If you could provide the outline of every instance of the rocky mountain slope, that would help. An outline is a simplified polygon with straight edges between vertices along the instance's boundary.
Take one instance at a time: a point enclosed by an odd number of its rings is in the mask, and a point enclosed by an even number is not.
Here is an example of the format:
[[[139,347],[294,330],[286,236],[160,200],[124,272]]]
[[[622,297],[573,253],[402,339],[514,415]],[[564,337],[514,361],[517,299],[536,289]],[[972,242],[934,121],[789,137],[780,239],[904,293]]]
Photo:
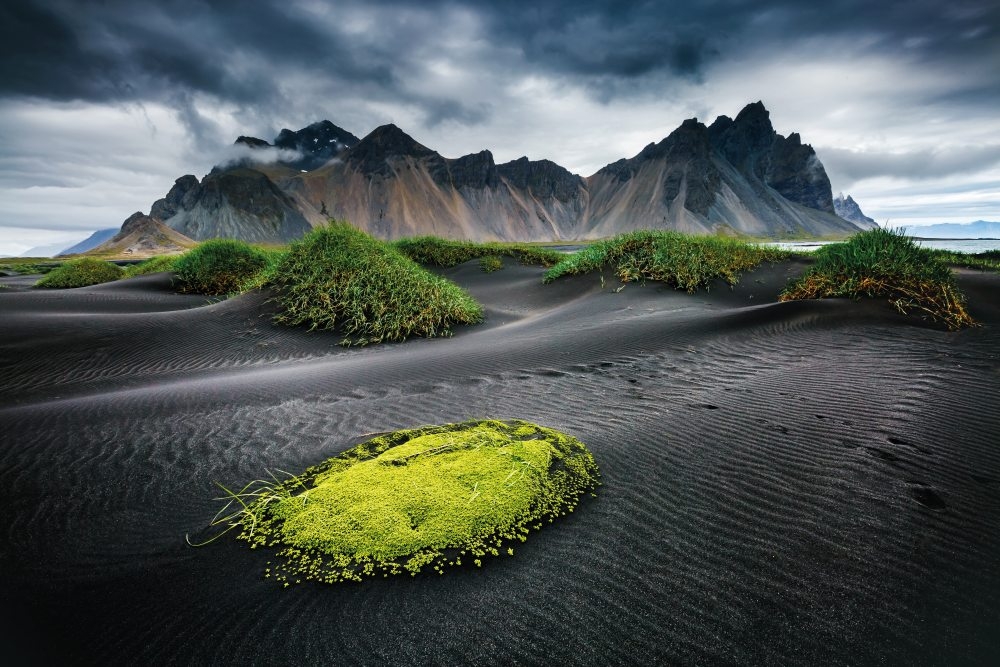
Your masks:
[[[859,229],[834,215],[830,182],[812,147],[802,144],[797,133],[784,137],[773,131],[766,108],[759,102],[746,106],[734,120],[721,115],[709,128],[695,119],[687,120],[663,141],[649,145],[634,157],[609,164],[587,180],[591,198],[584,238],[608,236],[626,230],[653,227],[700,233],[731,231],[754,236],[782,237],[854,233]]]
[[[864,214],[860,207],[850,195],[845,196],[842,192],[837,194],[833,201],[834,210],[838,216],[855,224],[864,229],[870,229],[877,226],[876,221]]]
[[[614,162],[585,179],[550,161],[522,158],[498,165],[488,150],[450,160],[415,140],[393,124],[378,127],[362,140],[326,120],[295,132],[283,129],[273,143],[252,137],[240,137],[237,142],[250,148],[249,157],[236,164],[217,168],[200,182],[193,176],[180,177],[166,197],[156,202],[149,214],[194,240],[223,236],[255,242],[287,242],[331,217],[345,219],[379,237],[388,239],[424,234],[466,239],[532,241],[599,238],[639,228],[677,229],[697,233],[730,232],[766,237],[849,235],[861,227],[836,215],[829,179],[815,152],[794,133],[786,137],[775,133],[762,102],[746,106],[733,120],[721,115],[709,127],[691,118],[659,143],[650,144],[634,157]]]
[[[87,252],[92,255],[139,258],[145,258],[157,255],[183,252],[197,245],[195,241],[166,226],[158,219],[136,212],[127,219],[120,230],[115,236]]]

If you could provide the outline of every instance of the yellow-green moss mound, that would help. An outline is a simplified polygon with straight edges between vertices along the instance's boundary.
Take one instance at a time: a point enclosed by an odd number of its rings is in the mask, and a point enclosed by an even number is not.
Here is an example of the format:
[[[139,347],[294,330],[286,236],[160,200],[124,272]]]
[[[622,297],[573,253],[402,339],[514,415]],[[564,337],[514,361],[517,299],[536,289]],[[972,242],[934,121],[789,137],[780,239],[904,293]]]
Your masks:
[[[238,496],[246,508],[218,521],[234,520],[242,531],[238,537],[256,547],[274,547],[279,557],[265,575],[287,584],[310,580],[333,582],[431,570],[441,573],[446,566],[481,565],[484,556],[513,555],[513,543],[575,508],[581,496],[599,485],[599,471],[593,457],[582,442],[555,430],[522,421],[473,421],[399,431],[372,439],[285,482],[246,488]]]

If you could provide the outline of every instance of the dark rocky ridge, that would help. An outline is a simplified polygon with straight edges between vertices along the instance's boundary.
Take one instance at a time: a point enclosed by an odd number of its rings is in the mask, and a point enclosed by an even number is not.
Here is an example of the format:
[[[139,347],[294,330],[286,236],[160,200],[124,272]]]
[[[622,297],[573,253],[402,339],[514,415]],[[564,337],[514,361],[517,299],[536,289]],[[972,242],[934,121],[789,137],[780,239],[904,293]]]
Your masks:
[[[186,236],[199,241],[217,237],[236,238],[251,242],[286,242],[299,238],[312,228],[293,201],[264,174],[253,169],[241,167],[234,169],[211,173],[199,183],[193,175],[186,175],[178,179],[165,198],[155,202],[151,209],[151,217],[162,219],[166,225]]]
[[[538,197],[552,197],[562,202],[568,202],[578,197],[581,189],[585,187],[584,179],[549,160],[530,161],[526,156],[497,166],[498,174],[506,180],[512,187],[529,192]]]

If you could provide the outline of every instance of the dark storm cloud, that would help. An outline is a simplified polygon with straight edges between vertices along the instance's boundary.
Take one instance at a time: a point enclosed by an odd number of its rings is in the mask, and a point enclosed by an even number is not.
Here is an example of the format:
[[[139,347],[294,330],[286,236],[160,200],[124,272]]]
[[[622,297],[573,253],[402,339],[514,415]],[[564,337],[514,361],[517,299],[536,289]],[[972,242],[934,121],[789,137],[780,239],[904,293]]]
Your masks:
[[[1000,144],[892,153],[869,151],[856,151],[834,148],[826,148],[818,150],[825,165],[830,173],[848,182],[854,182],[869,178],[887,176],[906,179],[937,179],[955,175],[976,173],[1000,164]]]
[[[242,54],[262,56],[270,63],[300,63],[307,68],[332,67],[335,77],[373,81],[392,86],[392,71],[383,63],[370,63],[367,54],[352,52],[349,44],[335,40],[306,16],[282,11],[280,3],[208,3],[183,0],[145,4],[133,2],[56,2],[24,3],[0,8],[0,93],[7,95],[31,95],[57,100],[83,99],[88,101],[157,99],[164,90],[180,86],[190,91],[205,92],[233,102],[255,102],[275,94],[277,84],[252,68],[239,67]]]
[[[0,11],[0,95],[96,101],[170,99],[174,87],[211,94],[236,104],[268,106],[281,103],[281,82],[272,70],[252,66],[259,62],[310,73],[336,86],[362,85],[389,100],[428,105],[429,116],[475,123],[483,118],[481,109],[463,107],[455,100],[416,95],[404,85],[406,77],[445,35],[433,14],[457,9],[472,12],[485,27],[485,39],[515,55],[501,63],[481,63],[498,68],[525,68],[583,80],[616,94],[628,92],[624,82],[664,76],[699,81],[708,65],[780,43],[783,50],[816,37],[853,37],[874,51],[890,51],[933,62],[996,56],[1000,50],[1000,5],[984,0],[884,2],[837,0],[819,5],[788,0],[710,0],[698,2],[619,2],[612,0],[555,1],[318,3],[328,15],[355,10],[373,12],[376,18],[365,32],[342,30],[336,20],[319,22],[310,7],[277,0],[238,3],[186,0],[157,2],[49,0],[6,4]],[[994,83],[989,98],[994,101],[999,93]]]

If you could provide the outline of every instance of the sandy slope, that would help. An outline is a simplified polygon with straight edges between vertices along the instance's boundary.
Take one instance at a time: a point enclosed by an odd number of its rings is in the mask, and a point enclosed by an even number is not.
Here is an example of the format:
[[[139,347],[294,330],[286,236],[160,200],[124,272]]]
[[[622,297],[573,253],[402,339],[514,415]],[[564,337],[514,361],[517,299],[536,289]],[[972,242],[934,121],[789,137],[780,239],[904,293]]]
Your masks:
[[[984,328],[951,334],[896,315],[885,304],[837,300],[778,304],[773,295],[800,266],[788,263],[747,274],[739,287],[694,295],[606,281],[590,275],[541,286],[539,269],[515,266],[485,276],[474,262],[447,272],[487,306],[488,323],[459,330],[455,337],[345,351],[332,335],[274,327],[263,293],[218,303],[171,293],[166,275],[66,291],[0,290],[0,577],[3,593],[0,650],[10,662],[114,664],[511,664],[640,664],[654,661],[691,664],[986,664],[1000,654],[1000,336],[999,276],[965,272],[959,277]],[[351,445],[366,433],[481,416],[524,418],[567,431],[590,445],[605,477],[599,496],[560,523],[533,535],[515,556],[447,574],[282,590],[259,577],[268,557],[227,539],[197,550],[184,545],[184,533],[202,531],[216,509],[212,481],[240,484],[274,468],[297,471]]]

